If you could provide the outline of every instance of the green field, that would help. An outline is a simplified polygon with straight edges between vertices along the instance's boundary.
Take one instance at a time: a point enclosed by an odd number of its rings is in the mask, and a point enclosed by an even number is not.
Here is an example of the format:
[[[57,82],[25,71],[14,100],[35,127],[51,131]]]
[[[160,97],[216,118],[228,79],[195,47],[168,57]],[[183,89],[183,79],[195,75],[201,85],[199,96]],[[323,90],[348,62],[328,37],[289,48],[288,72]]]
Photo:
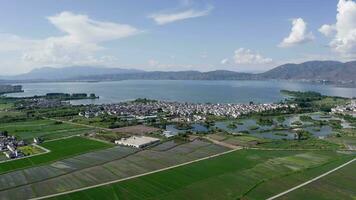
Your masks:
[[[272,151],[250,150],[241,150],[232,153],[165,171],[109,185],[60,196],[53,198],[54,199],[146,199],[264,199],[283,191],[313,177],[331,169],[349,160],[352,156],[343,155],[330,151],[299,152],[293,151]],[[257,194],[253,191],[259,191]]]
[[[10,102],[1,102],[0,100],[0,111],[3,110],[9,109],[14,107],[14,104]]]
[[[349,165],[318,180],[283,196],[279,199],[303,199],[324,200],[335,200],[339,199],[346,200],[352,200],[356,199],[356,163],[355,161]]]
[[[42,137],[45,139],[51,139],[63,137],[72,135],[81,134],[90,130],[90,128],[74,125],[64,123],[58,124],[51,120],[33,120],[29,121],[26,121],[6,123],[0,123],[0,131],[8,131],[10,135],[14,135],[22,139],[31,139],[34,137]]]
[[[58,160],[74,156],[80,154],[96,150],[107,148],[112,146],[112,145],[105,143],[89,139],[82,137],[76,136],[74,137],[46,142],[40,145],[51,152],[31,157],[15,160],[3,163],[0,163],[0,174],[24,168],[26,168],[49,163]]]
[[[336,150],[345,147],[342,145],[338,144],[324,140],[323,140],[312,138],[305,140],[272,140],[272,141],[260,144],[258,147],[262,148],[291,149],[319,149]]]
[[[256,137],[248,135],[243,135],[237,136],[230,134],[212,134],[208,136],[215,140],[224,142],[225,143],[234,145],[238,146],[251,147],[259,147],[256,145],[263,143],[269,142],[271,140]]]

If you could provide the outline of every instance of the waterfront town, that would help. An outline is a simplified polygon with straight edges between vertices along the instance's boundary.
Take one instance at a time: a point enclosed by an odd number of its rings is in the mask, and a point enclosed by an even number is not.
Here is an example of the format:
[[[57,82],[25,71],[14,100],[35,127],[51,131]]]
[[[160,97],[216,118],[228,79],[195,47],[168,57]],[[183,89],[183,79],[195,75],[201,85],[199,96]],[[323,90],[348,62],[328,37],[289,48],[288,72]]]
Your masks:
[[[79,113],[79,115],[88,118],[96,117],[104,114],[129,117],[141,120],[152,118],[156,118],[158,114],[162,113],[173,118],[179,118],[186,122],[197,121],[204,121],[207,115],[211,115],[225,117],[236,118],[244,114],[267,111],[291,107],[293,108],[297,105],[277,104],[273,103],[257,104],[249,103],[251,104],[218,104],[188,103],[172,102],[148,100],[141,100],[139,99],[134,101],[118,103],[117,104],[95,105],[88,106],[87,110]]]

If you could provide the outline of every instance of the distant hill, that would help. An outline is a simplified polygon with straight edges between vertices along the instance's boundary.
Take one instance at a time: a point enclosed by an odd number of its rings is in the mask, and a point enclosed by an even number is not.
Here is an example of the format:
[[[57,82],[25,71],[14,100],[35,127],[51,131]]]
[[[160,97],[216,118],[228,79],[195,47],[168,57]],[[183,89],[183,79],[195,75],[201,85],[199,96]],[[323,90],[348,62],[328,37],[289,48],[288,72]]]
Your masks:
[[[230,71],[220,70],[207,72],[191,71],[178,71],[164,72],[160,71],[146,72],[126,74],[119,74],[101,75],[82,77],[78,77],[77,80],[96,80],[100,81],[105,80],[105,81],[116,80],[126,80],[133,79],[140,80],[138,79],[151,80],[248,80],[252,79],[255,75],[247,73],[243,73]]]
[[[70,66],[72,67],[54,68],[50,67],[46,67],[35,69],[28,73],[23,74],[14,76],[1,77],[1,79],[14,80],[59,80],[70,79],[78,77],[92,76],[108,74],[121,74],[138,73],[144,71],[133,69],[110,68],[101,67],[85,66]]]
[[[94,76],[80,77],[82,79],[107,80],[141,79],[150,79],[154,80],[158,79],[181,80],[252,80],[271,79],[294,80],[299,80],[323,82],[356,82],[356,61],[344,63],[335,61],[311,61],[298,64],[286,64],[282,65],[263,73],[257,74],[235,72],[233,71],[219,70],[207,72],[191,71],[165,72],[145,72],[128,74],[115,74]]]
[[[335,83],[340,84],[345,84],[356,85],[356,61],[348,62],[344,63],[335,61],[311,61],[298,64],[286,64],[282,65],[263,73],[257,74],[245,73],[223,70],[219,70],[207,72],[191,71],[155,71],[149,72],[132,69],[109,68],[97,67],[76,67],[54,68],[49,68],[49,67],[37,69],[25,74],[3,78],[9,80],[20,80],[24,81],[28,80],[55,81],[101,81],[137,79],[156,80],[255,80],[272,79],[293,80],[297,80]]]
[[[310,61],[305,63],[297,64],[285,64],[270,70],[264,73],[260,74],[260,78],[267,79],[275,79],[298,80],[321,81],[344,83],[342,82],[356,82],[356,61],[349,62],[343,63],[335,61]]]

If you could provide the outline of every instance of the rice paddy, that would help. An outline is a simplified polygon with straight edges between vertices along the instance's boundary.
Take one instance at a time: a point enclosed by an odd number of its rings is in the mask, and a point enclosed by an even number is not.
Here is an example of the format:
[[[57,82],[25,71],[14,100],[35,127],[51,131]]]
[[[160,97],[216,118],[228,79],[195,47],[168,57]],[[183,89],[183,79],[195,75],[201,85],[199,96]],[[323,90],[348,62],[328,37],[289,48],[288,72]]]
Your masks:
[[[91,189],[55,197],[53,199],[147,199],[264,199],[283,191],[287,188],[296,185],[335,167],[350,159],[351,156],[344,155],[329,151],[301,152],[303,151],[272,151],[250,150],[241,150],[229,154],[168,170],[145,176]]]

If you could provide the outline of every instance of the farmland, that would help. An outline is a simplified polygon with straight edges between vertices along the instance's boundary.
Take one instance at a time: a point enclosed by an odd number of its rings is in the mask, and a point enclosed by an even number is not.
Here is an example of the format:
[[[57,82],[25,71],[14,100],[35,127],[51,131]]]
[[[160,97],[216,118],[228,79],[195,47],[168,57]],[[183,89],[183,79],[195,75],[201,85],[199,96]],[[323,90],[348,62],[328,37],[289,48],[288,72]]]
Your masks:
[[[4,131],[4,130],[8,131],[10,135],[14,135],[19,138],[27,140],[31,139],[35,137],[42,137],[45,139],[51,139],[80,134],[90,131],[92,129],[85,127],[64,123],[57,123],[51,120],[26,120],[26,121],[3,123],[0,124],[0,130]]]
[[[218,157],[157,173],[104,186],[52,198],[54,199],[99,199],[97,198],[106,199],[237,199],[241,198],[252,199],[263,199],[280,192],[288,188],[333,168],[350,159],[352,157],[328,151],[308,152],[280,151],[241,150]],[[259,191],[256,195],[254,191]]]
[[[25,168],[31,167],[52,162],[57,160],[66,158],[87,152],[100,149],[111,147],[109,144],[88,139],[81,137],[76,136],[74,137],[46,142],[40,145],[50,151],[50,152],[32,157],[9,161],[8,162],[0,163],[0,173],[4,173],[15,170]]]
[[[354,162],[349,165],[318,180],[283,196],[278,199],[304,199],[327,200],[333,200],[337,199],[350,200],[355,199],[356,195],[356,190],[355,192],[356,184],[356,162]]]
[[[25,199],[62,192],[124,178],[160,169],[182,163],[194,160],[226,151],[227,148],[199,140],[195,140],[191,142],[178,142],[170,141],[143,151],[138,151],[132,148],[124,147],[116,147],[83,154],[44,165],[19,170],[0,175],[1,182],[0,183],[0,196],[6,196],[10,199]]]

